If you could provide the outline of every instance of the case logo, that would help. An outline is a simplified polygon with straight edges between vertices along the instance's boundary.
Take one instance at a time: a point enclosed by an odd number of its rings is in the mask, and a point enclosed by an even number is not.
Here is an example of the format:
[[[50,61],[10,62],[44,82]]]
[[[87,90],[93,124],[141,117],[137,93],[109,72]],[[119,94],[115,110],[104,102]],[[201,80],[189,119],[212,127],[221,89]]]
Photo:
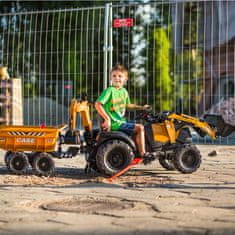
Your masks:
[[[27,143],[31,144],[35,143],[35,139],[33,138],[16,138],[16,142],[19,143]]]

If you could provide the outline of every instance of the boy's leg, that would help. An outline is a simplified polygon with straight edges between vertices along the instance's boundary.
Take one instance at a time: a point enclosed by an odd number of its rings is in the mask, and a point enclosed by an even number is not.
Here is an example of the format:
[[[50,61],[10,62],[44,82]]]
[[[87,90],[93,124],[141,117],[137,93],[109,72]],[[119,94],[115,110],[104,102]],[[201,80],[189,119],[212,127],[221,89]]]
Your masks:
[[[125,133],[133,138],[135,142],[139,152],[141,156],[144,156],[146,151],[145,150],[145,143],[144,126],[141,124],[139,124],[131,123],[128,122],[123,124],[122,125],[119,129],[119,131],[121,131],[125,132]]]
[[[146,151],[145,150],[145,142],[144,127],[142,124],[135,124],[135,133],[136,131],[135,140],[136,144],[139,152],[141,156],[145,156],[144,155]]]

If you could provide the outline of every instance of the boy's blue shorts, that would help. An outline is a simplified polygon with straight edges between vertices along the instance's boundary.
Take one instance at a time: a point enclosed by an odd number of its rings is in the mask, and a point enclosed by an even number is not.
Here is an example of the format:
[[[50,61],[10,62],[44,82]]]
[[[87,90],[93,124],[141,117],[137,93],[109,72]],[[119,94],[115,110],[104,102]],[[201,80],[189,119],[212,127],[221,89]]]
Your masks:
[[[135,132],[134,130],[135,128],[135,123],[129,122],[125,122],[127,123],[122,124],[118,130],[119,131],[121,131],[125,133],[129,136],[133,136]]]

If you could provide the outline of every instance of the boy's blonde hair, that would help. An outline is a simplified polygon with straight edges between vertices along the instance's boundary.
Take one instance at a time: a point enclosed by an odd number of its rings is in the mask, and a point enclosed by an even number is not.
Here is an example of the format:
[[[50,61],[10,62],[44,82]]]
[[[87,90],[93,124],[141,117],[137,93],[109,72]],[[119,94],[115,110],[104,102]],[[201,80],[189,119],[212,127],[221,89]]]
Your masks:
[[[111,73],[111,75],[113,71],[119,71],[125,74],[125,75],[128,80],[128,71],[124,66],[120,64],[117,64],[112,68]]]

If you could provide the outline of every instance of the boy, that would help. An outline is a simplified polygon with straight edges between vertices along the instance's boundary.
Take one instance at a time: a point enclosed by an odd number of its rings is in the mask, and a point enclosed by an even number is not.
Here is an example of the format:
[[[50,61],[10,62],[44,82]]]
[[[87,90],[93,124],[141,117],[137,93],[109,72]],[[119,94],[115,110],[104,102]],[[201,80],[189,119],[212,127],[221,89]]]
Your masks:
[[[141,157],[147,157],[148,153],[146,153],[145,148],[145,143],[144,128],[142,124],[137,124],[129,122],[128,123],[124,117],[126,107],[127,109],[146,110],[151,107],[148,105],[141,106],[130,103],[129,95],[126,89],[123,87],[126,83],[128,79],[128,71],[124,66],[120,65],[116,65],[111,71],[111,84],[113,85],[104,90],[97,100],[95,104],[95,108],[104,120],[102,126],[104,130],[109,131],[107,130],[118,131],[122,131],[133,137],[136,144],[140,153]]]

